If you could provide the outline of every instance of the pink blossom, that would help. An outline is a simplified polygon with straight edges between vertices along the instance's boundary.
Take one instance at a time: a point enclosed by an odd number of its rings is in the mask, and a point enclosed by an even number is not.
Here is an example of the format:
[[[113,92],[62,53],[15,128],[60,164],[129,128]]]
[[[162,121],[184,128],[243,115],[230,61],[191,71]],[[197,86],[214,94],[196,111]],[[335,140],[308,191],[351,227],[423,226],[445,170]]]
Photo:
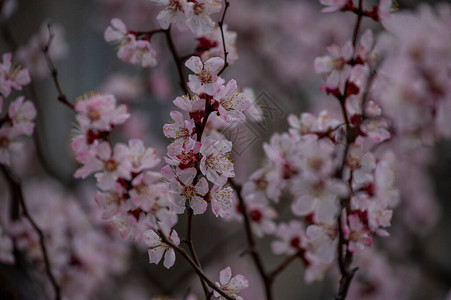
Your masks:
[[[202,142],[200,150],[202,157],[200,164],[200,169],[202,173],[206,176],[209,181],[220,186],[224,185],[228,178],[235,176],[233,165],[234,164],[230,161],[229,154],[232,148],[232,143],[225,139],[216,139],[209,136]]]
[[[306,258],[310,263],[314,262],[318,263],[331,264],[335,258],[337,245],[338,241],[338,235],[337,226],[335,220],[330,223],[323,223],[313,224],[307,227],[306,234],[306,240],[305,244],[306,252]]]
[[[148,147],[147,149],[144,145],[142,140],[138,139],[129,139],[130,160],[132,171],[136,173],[140,172],[145,169],[153,168],[160,162],[160,158],[157,157],[157,154],[155,149]]]
[[[164,29],[168,29],[171,23],[175,23],[179,30],[184,30],[188,27],[186,26],[187,16],[187,12],[184,10],[187,9],[187,0],[152,0],[156,5],[167,6],[158,14],[157,19],[161,27]]]
[[[349,244],[348,248],[350,252],[356,253],[362,250],[366,247],[370,247],[372,244],[372,239],[370,235],[370,231],[368,227],[363,224],[360,220],[358,214],[352,214],[347,217],[349,225],[349,227],[346,222],[344,217],[342,221],[344,230],[343,228],[345,238],[349,240]]]
[[[153,67],[157,65],[156,54],[155,50],[152,49],[149,40],[141,40],[137,39],[136,35],[127,31],[126,25],[119,19],[115,18],[111,20],[111,26],[108,26],[105,32],[104,37],[107,42],[112,42],[120,45],[117,54],[117,56],[122,60],[137,65],[139,65],[145,68],[149,67]]]
[[[190,113],[191,118],[200,120],[203,116],[206,113],[204,112],[205,106],[205,99],[201,98],[197,95],[189,96],[187,95],[183,95],[185,96],[177,97],[173,102],[174,104],[181,109],[185,111]]]
[[[271,247],[272,251],[276,254],[282,254],[291,255],[296,253],[306,247],[305,230],[303,225],[300,221],[292,220],[288,224],[284,223],[279,224],[275,236],[281,240],[272,241]]]
[[[206,195],[208,191],[208,184],[205,178],[203,177],[195,184],[192,183],[197,174],[196,169],[192,168],[183,170],[177,169],[177,177],[171,181],[170,190],[170,195],[172,199],[176,206],[175,208],[177,213],[183,213],[185,209],[185,204],[186,200],[189,200],[189,205],[193,210],[194,214],[202,214],[205,212],[208,205],[206,201],[202,197]]]
[[[95,174],[97,180],[97,184],[99,188],[103,190],[107,190],[113,187],[115,182],[119,178],[129,180],[131,176],[130,173],[132,168],[131,163],[129,159],[130,155],[130,151],[126,145],[122,144],[116,144],[114,148],[114,152],[112,154],[110,146],[106,143],[101,143],[98,148],[97,157],[103,164],[102,168],[104,172]]]
[[[218,112],[221,117],[222,118],[227,121],[241,121],[245,119],[244,111],[246,111],[250,106],[250,100],[246,97],[244,93],[240,93],[237,87],[236,81],[232,79],[228,82],[226,86],[221,88],[215,95],[214,98],[219,104],[218,108]]]
[[[225,185],[221,187],[216,185],[214,185],[211,189],[209,194],[210,198],[211,206],[212,210],[216,217],[219,216],[223,218],[227,218],[230,217],[235,206],[235,202],[236,200],[235,195],[233,189],[229,186]]]
[[[175,261],[175,252],[173,248],[164,242],[157,232],[153,230],[149,230],[144,233],[144,241],[149,248],[148,252],[149,256],[149,263],[153,263],[158,264],[163,256],[164,254],[164,260],[163,265],[168,269],[174,265]],[[180,245],[180,240],[178,235],[176,231],[171,229],[169,226],[163,223],[159,223],[161,230],[161,234],[164,234],[166,239],[167,239],[176,246]]]
[[[36,109],[31,101],[24,101],[25,97],[21,96],[11,103],[9,107],[8,114],[9,118],[12,120],[13,126],[13,130],[18,134],[24,134],[30,136],[33,132],[35,124],[34,125],[34,120],[36,116]]]
[[[256,202],[250,202],[246,201],[246,206],[248,213],[250,217],[251,224],[251,228],[254,234],[258,237],[262,237],[266,234],[273,234],[276,229],[276,225],[274,219],[278,216],[277,212],[274,208],[267,204]]]
[[[11,163],[11,157],[18,155],[22,152],[22,144],[15,141],[17,134],[11,128],[7,127],[0,127],[0,163],[9,166]]]
[[[11,63],[12,55],[11,53],[7,53],[3,55],[3,63],[0,64],[0,94],[6,97],[10,95],[12,88],[18,90],[22,90],[22,86],[29,84],[31,81],[28,70],[24,69],[17,65]]]
[[[116,125],[124,123],[129,117],[126,106],[122,105],[116,106],[116,100],[114,96],[110,94],[94,94],[87,98],[77,101],[75,106],[75,110],[77,113],[76,118],[83,130],[93,129],[103,131],[109,131]]]
[[[244,276],[240,274],[236,275],[232,278],[232,272],[230,266],[220,271],[220,277],[219,282],[215,282],[216,286],[217,286],[228,295],[238,300],[244,300],[239,294],[241,291],[249,286],[248,280]],[[218,293],[215,289],[213,292],[215,297],[221,300],[225,300],[225,298]]]
[[[345,196],[347,193],[347,186],[343,182],[332,179],[325,181],[321,181],[311,184],[303,180],[297,179],[299,180],[294,181],[292,186],[291,191],[295,197],[295,200],[290,207],[295,215],[304,216],[313,213],[316,219],[321,222],[330,223],[335,218],[338,213],[338,196]]]
[[[347,41],[342,48],[336,45],[332,45],[327,48],[329,54],[328,56],[320,57],[316,58],[314,64],[316,72],[322,74],[326,79],[326,87],[332,90],[336,88],[343,92],[344,87],[345,83],[348,79],[351,72],[351,66],[347,63],[351,60],[353,53],[353,47],[351,41]]]
[[[220,11],[222,2],[218,0],[189,0],[186,8],[188,17],[187,24],[192,32],[199,36],[207,34],[211,32],[215,26],[215,22],[213,22],[209,15]]]
[[[177,111],[171,111],[170,115],[174,122],[169,124],[165,124],[163,128],[163,132],[166,137],[175,139],[169,147],[174,148],[182,147],[186,143],[191,139],[196,139],[196,133],[195,135],[194,125],[191,120],[185,120],[183,114]]]
[[[187,60],[185,64],[188,68],[197,75],[189,74],[189,80],[188,85],[193,92],[198,94],[205,93],[212,96],[217,92],[224,82],[224,79],[220,78],[217,74],[224,65],[224,61],[222,58],[216,57],[209,59],[204,64],[198,56],[193,56]]]

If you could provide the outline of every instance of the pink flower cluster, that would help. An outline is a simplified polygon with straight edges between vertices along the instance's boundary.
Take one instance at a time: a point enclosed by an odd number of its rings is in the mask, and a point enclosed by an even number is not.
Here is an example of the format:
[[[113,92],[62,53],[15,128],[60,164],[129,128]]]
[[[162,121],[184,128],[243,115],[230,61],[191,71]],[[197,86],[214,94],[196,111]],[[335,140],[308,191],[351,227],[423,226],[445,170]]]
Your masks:
[[[20,70],[20,66],[12,66],[11,61],[11,53],[3,54],[3,64],[0,64],[0,164],[10,166],[12,157],[21,155],[22,151],[22,144],[20,141],[21,136],[32,136],[34,129],[34,120],[36,116],[36,110],[34,106],[30,101],[26,100],[24,96],[20,96],[9,103],[8,110],[2,116],[4,103],[5,99],[2,97],[8,97],[11,93],[11,88],[21,90],[23,86],[30,82],[30,78],[27,69]]]
[[[295,218],[288,223],[282,223],[275,227],[266,225],[268,234],[274,234],[277,239],[271,246],[275,254],[300,255],[306,267],[305,280],[309,282],[323,278],[325,271],[337,260],[337,249],[342,237],[346,244],[346,251],[357,253],[371,245],[373,236],[389,236],[385,228],[390,226],[393,208],[399,202],[399,193],[395,184],[395,158],[391,152],[380,153],[373,150],[379,144],[391,138],[389,122],[384,118],[381,107],[374,101],[367,99],[367,90],[371,84],[370,77],[380,56],[371,31],[366,31],[355,48],[350,40],[341,48],[335,45],[328,47],[329,56],[320,57],[315,60],[315,70],[324,76],[325,82],[321,89],[332,95],[341,103],[343,114],[342,120],[330,117],[327,111],[323,111],[317,116],[304,112],[299,118],[291,114],[288,119],[290,126],[289,132],[273,135],[269,143],[264,145],[267,161],[264,167],[256,171],[243,187],[242,195],[249,209],[255,233],[255,224],[265,220],[261,211],[271,209],[272,202],[278,202],[282,195],[288,191],[292,198],[291,211]],[[257,214],[251,210],[256,204],[266,207]]]
[[[188,28],[198,36],[210,33],[213,29],[215,22],[210,18],[210,14],[219,12],[221,9],[221,5],[222,1],[216,0],[152,0],[156,5],[165,6],[165,8],[161,11],[157,17],[161,27],[164,29],[168,29],[171,24],[175,23],[179,30],[184,30]]]
[[[89,299],[99,291],[99,287],[108,283],[113,274],[121,274],[126,270],[129,253],[129,249],[118,236],[111,235],[111,229],[99,224],[98,220],[92,220],[83,209],[81,203],[83,199],[78,199],[73,195],[64,190],[58,183],[48,179],[34,180],[24,182],[23,194],[27,202],[28,210],[45,235],[45,243],[52,271],[61,286],[63,296],[72,299]],[[38,272],[44,272],[45,264],[44,257],[41,250],[39,237],[26,217],[15,221],[2,219],[2,223],[7,225],[9,236],[14,239],[16,248],[27,255]],[[10,244],[4,236],[0,236],[0,257],[2,261],[12,263],[12,243],[10,255],[4,256]],[[8,211],[6,203],[7,198],[2,198],[2,211]],[[52,288],[48,283],[46,287],[50,295]],[[52,216],[48,217],[50,211]]]
[[[150,41],[150,36],[146,35],[141,38],[138,33],[134,32],[128,31],[125,24],[119,19],[115,18],[111,20],[111,25],[106,30],[104,36],[105,40],[118,45],[118,50],[117,54],[118,58],[126,62],[146,68],[149,67],[154,67],[157,65],[156,54],[155,50],[151,48]]]
[[[113,146],[110,141],[110,134],[115,125],[123,124],[129,116],[127,109],[124,105],[116,106],[116,101],[113,95],[107,94],[95,94],[76,103],[75,108],[77,113],[76,118],[82,132],[73,138],[72,145],[75,157],[82,165],[73,176],[85,178],[94,172],[99,190],[95,197],[97,203],[103,212],[103,219],[111,221],[124,238],[142,240],[144,231],[150,228],[157,228],[157,220],[165,220],[171,224],[175,224],[176,220],[175,214],[169,211],[168,184],[162,181],[162,175],[158,172],[150,170],[159,164],[160,160],[153,148],[145,147],[142,141],[138,139],[129,140],[128,145],[119,142]]]
[[[408,148],[415,147],[420,144],[431,144],[440,137],[451,138],[451,125],[449,116],[451,112],[451,82],[450,76],[451,68],[449,63],[451,50],[450,35],[450,21],[451,13],[448,5],[443,4],[435,9],[425,5],[420,7],[416,13],[398,13],[394,15],[384,25],[388,32],[389,46],[392,50],[383,63],[379,72],[385,76],[380,76],[378,82],[381,86],[378,90],[377,97],[395,126],[398,134],[402,135]]]

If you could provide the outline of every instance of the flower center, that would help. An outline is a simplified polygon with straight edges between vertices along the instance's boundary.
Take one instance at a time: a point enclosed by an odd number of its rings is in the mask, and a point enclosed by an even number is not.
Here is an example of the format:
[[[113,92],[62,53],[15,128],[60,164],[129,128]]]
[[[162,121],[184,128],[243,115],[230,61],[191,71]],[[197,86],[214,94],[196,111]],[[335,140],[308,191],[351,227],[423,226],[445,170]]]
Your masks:
[[[104,166],[104,170],[107,172],[113,172],[117,169],[118,165],[118,164],[114,159],[110,159],[106,161]]]
[[[206,84],[207,83],[211,83],[213,82],[213,78],[214,76],[207,70],[202,70],[199,74],[199,79],[202,83]]]
[[[172,0],[169,2],[168,9],[173,12],[182,11],[183,13],[183,9],[179,1],[177,0]]]
[[[87,115],[88,119],[92,122],[94,122],[100,120],[100,115],[99,111],[94,109],[90,107]]]
[[[199,15],[203,13],[205,9],[205,7],[204,3],[195,2],[193,8],[193,9],[195,15]]]
[[[184,195],[186,199],[190,199],[194,197],[196,194],[194,186],[190,185],[186,185],[185,187],[184,185],[183,191],[183,195]]]

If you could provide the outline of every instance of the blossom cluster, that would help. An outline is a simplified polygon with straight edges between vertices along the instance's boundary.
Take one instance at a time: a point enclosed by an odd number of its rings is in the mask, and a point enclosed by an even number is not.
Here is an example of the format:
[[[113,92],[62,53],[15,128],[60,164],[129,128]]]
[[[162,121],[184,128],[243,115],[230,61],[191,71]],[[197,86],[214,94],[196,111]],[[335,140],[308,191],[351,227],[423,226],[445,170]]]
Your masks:
[[[371,77],[381,55],[378,47],[375,43],[372,32],[368,30],[362,35],[357,47],[349,40],[342,46],[332,45],[328,47],[328,55],[315,59],[315,71],[322,75],[325,81],[320,89],[337,99],[342,108],[342,119],[331,117],[327,111],[322,111],[318,116],[308,113],[303,113],[298,117],[291,114],[288,119],[290,126],[289,132],[273,135],[269,143],[264,145],[267,162],[265,166],[254,173],[243,187],[242,195],[249,207],[253,228],[256,234],[262,234],[256,230],[256,224],[265,224],[266,233],[275,235],[277,239],[272,245],[272,250],[276,254],[299,255],[306,266],[305,281],[309,282],[323,278],[325,271],[337,260],[337,249],[345,242],[347,252],[355,254],[372,245],[373,236],[385,237],[389,235],[385,228],[391,225],[392,209],[399,203],[399,193],[395,184],[395,159],[392,152],[375,152],[376,146],[392,137],[390,123],[385,119],[380,104],[368,98],[368,90],[372,84]],[[273,220],[261,211],[272,210],[271,206],[279,201],[287,191],[291,198],[291,212],[296,217],[288,223],[281,223],[276,226]],[[263,209],[255,211],[252,207],[258,202]]]
[[[184,213],[187,206],[195,214],[202,214],[206,212],[209,202],[214,215],[222,217],[229,217],[234,209],[234,193],[232,189],[227,183],[228,179],[235,176],[233,164],[229,157],[233,144],[223,136],[218,129],[225,124],[245,121],[245,111],[250,107],[251,102],[245,95],[239,91],[235,80],[230,80],[227,84],[218,74],[224,64],[223,59],[216,57],[209,59],[204,64],[199,57],[191,57],[185,64],[194,74],[189,75],[188,85],[192,93],[176,98],[173,103],[184,112],[176,111],[171,112],[172,122],[164,125],[163,130],[166,137],[173,139],[167,148],[167,156],[163,158],[167,165],[162,168],[162,173],[169,182],[169,195],[172,201],[174,211],[178,214]],[[154,231],[148,231],[151,261],[157,263],[161,258],[163,249],[169,250],[166,255],[173,257],[172,251]],[[164,222],[161,226],[164,235],[178,246],[179,240],[175,230],[170,236],[168,227]],[[172,264],[168,265],[165,257],[165,266],[171,266],[174,262],[173,258],[168,258]],[[157,252],[157,259],[153,258]]]
[[[64,190],[62,186],[48,178],[39,180],[34,179],[26,182],[23,187],[24,198],[27,202],[29,212],[46,237],[45,244],[52,272],[61,286],[64,296],[73,299],[83,299],[90,298],[98,292],[100,286],[107,283],[112,274],[121,274],[126,270],[129,253],[129,249],[119,237],[111,234],[111,229],[92,218],[84,210],[81,205],[82,197],[78,198]],[[15,248],[28,256],[31,262],[38,272],[45,272],[45,261],[38,234],[33,228],[28,219],[8,220],[2,217],[2,223],[6,225],[8,236],[15,241]],[[10,256],[5,256],[4,248],[11,244],[3,241],[6,236],[2,236],[1,248],[3,252],[0,256],[3,263],[13,263],[12,244]],[[7,201],[2,201],[2,211],[8,211]],[[51,295],[51,287],[47,282],[46,288]],[[50,210],[52,214],[52,218],[47,217]],[[7,200],[6,197],[0,200]]]
[[[103,212],[102,218],[111,221],[124,238],[139,240],[143,239],[143,232],[150,228],[157,228],[157,219],[165,219],[174,225],[177,217],[169,210],[170,204],[168,198],[168,185],[162,181],[162,175],[156,171],[151,170],[161,162],[154,148],[145,147],[140,139],[129,139],[128,144],[118,143],[113,146],[110,138],[110,134],[114,126],[124,123],[129,117],[126,105],[116,105],[116,98],[110,94],[93,94],[78,101],[75,106],[76,117],[81,132],[75,134],[71,144],[76,160],[83,165],[73,174],[77,178],[85,178],[94,172],[99,190],[95,197],[97,203]]]
[[[7,110],[3,115],[3,110],[4,102],[11,93],[12,89],[21,90],[23,86],[29,84],[31,80],[27,69],[21,69],[20,65],[12,63],[12,56],[10,52],[3,55],[3,62],[0,66],[0,164],[10,166],[12,157],[21,155],[22,149],[22,144],[20,141],[21,136],[32,136],[34,129],[34,120],[36,116],[36,109],[31,101],[26,100],[24,96],[20,96],[10,102]]]

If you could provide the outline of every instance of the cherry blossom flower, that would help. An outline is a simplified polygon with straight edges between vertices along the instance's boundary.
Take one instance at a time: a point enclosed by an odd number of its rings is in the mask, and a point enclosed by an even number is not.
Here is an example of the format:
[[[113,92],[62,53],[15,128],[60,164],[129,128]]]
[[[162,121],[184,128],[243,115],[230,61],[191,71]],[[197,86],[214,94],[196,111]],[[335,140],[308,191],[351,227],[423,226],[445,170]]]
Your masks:
[[[34,120],[36,116],[36,109],[31,101],[25,101],[25,97],[21,96],[14,101],[10,104],[8,112],[8,116],[12,122],[13,130],[18,134],[24,134],[29,136],[33,133],[34,127]]]
[[[316,58],[314,64],[316,72],[321,74],[326,77],[326,87],[332,90],[337,87],[341,92],[344,89],[345,83],[348,79],[351,72],[351,66],[347,63],[351,60],[353,53],[353,47],[351,41],[347,41],[342,48],[334,44],[327,48],[330,55]]]
[[[129,117],[126,106],[122,105],[116,106],[116,100],[113,94],[94,94],[87,98],[77,101],[75,106],[75,110],[77,113],[76,118],[83,130],[93,129],[103,131],[109,131],[116,125],[124,123]]]
[[[234,202],[236,201],[234,192],[232,187],[225,185],[221,187],[216,185],[214,185],[210,190],[209,194],[212,210],[216,217],[219,216],[223,218],[229,218],[232,213],[234,206]]]
[[[232,278],[232,272],[230,266],[220,271],[220,277],[219,282],[215,282],[216,286],[217,286],[228,295],[238,300],[244,300],[239,294],[241,291],[249,286],[248,280],[244,276],[240,274],[236,275]],[[221,300],[225,300],[225,298],[218,293],[218,292],[214,290],[214,296]]]
[[[189,139],[184,145],[171,143],[168,147],[168,157],[163,158],[167,164],[174,166],[178,166],[180,169],[193,168],[195,163],[199,161],[198,154],[200,150],[202,144],[196,141]]]
[[[7,98],[10,94],[12,89],[21,90],[23,86],[28,85],[31,81],[28,70],[27,69],[23,69],[18,65],[12,64],[11,60],[12,60],[12,53],[7,53],[3,55],[3,63],[0,64],[0,94]]]
[[[321,181],[311,184],[303,180],[294,180],[291,190],[296,200],[292,203],[291,208],[295,215],[305,216],[313,212],[318,221],[329,223],[333,220],[337,213],[338,209],[338,197],[347,195],[347,185],[340,181],[331,179],[325,181]]]
[[[143,171],[145,169],[149,169],[154,167],[161,161],[157,156],[156,150],[150,147],[146,148],[143,143],[141,139],[129,139],[130,160],[132,171],[136,173]]]
[[[243,121],[245,118],[244,112],[250,107],[250,100],[246,98],[245,94],[239,92],[236,81],[232,79],[228,82],[226,86],[222,88],[215,94],[214,98],[219,104],[218,108],[218,112],[221,118],[227,121]]]
[[[200,164],[200,169],[203,175],[205,175],[209,181],[220,186],[224,185],[228,178],[235,176],[233,165],[228,156],[232,148],[232,143],[225,139],[216,139],[209,136],[202,142],[200,150],[202,157]]]
[[[149,67],[153,67],[157,65],[156,54],[155,50],[151,49],[150,40],[142,39],[137,39],[136,35],[127,31],[126,25],[119,19],[115,18],[111,20],[111,26],[108,26],[105,32],[104,37],[107,42],[112,42],[118,44],[119,48],[117,54],[118,58],[126,62],[141,66],[145,68]]]
[[[168,29],[171,23],[175,23],[179,30],[185,30],[187,27],[186,22],[188,13],[184,10],[188,8],[186,0],[150,0],[157,5],[166,6],[158,15],[157,18],[161,27],[164,29]]]
[[[306,244],[305,231],[303,224],[300,222],[295,220],[291,220],[288,224],[284,223],[279,224],[275,236],[281,240],[272,241],[271,248],[274,254],[285,254],[290,255],[294,254],[304,248]]]
[[[177,177],[171,181],[170,190],[170,194],[171,198],[176,205],[175,209],[177,213],[183,213],[185,210],[185,204],[186,200],[189,200],[189,205],[193,210],[194,214],[202,214],[205,212],[208,205],[206,201],[201,197],[206,195],[208,191],[208,184],[205,178],[203,177],[195,184],[192,183],[197,174],[196,169],[192,168],[187,169],[183,170],[177,169]]]
[[[188,26],[192,32],[199,36],[207,34],[211,32],[215,26],[215,22],[213,22],[209,15],[220,11],[222,2],[218,0],[189,0],[186,10],[187,9],[191,10],[188,13],[189,17],[187,21]]]
[[[170,146],[172,148],[181,147],[185,144],[191,139],[196,139],[196,133],[195,135],[194,125],[191,120],[185,120],[183,114],[177,111],[171,111],[170,115],[174,122],[169,124],[165,124],[163,128],[163,132],[166,137],[175,139]]]
[[[212,96],[216,93],[225,81],[217,75],[217,74],[224,65],[224,60],[218,57],[214,57],[210,59],[203,63],[200,58],[196,56],[193,56],[187,60],[185,64],[188,68],[196,74],[196,75],[191,74],[188,76],[189,80],[188,85],[192,92],[199,94],[205,93]]]
[[[343,220],[343,225],[344,229],[343,230],[345,238],[350,242],[348,248],[350,252],[356,253],[364,249],[365,246],[368,247],[372,245],[372,239],[370,236],[370,231],[368,227],[363,224],[360,220],[359,216],[356,214],[352,214],[347,217],[349,225],[349,227],[346,223],[345,217]],[[345,216],[345,214],[342,215]]]
[[[144,233],[144,241],[149,248],[148,252],[149,256],[149,262],[152,263],[158,264],[164,255],[164,260],[163,265],[168,269],[174,265],[175,259],[175,252],[173,248],[164,242],[157,232],[153,230],[149,230]],[[172,243],[176,246],[180,245],[180,240],[178,235],[176,231],[171,229],[168,225],[160,222],[159,225],[161,229],[161,233]]]
[[[0,163],[9,166],[11,163],[11,158],[16,155],[19,156],[23,149],[22,143],[15,141],[17,134],[11,128],[5,127],[0,127]]]

